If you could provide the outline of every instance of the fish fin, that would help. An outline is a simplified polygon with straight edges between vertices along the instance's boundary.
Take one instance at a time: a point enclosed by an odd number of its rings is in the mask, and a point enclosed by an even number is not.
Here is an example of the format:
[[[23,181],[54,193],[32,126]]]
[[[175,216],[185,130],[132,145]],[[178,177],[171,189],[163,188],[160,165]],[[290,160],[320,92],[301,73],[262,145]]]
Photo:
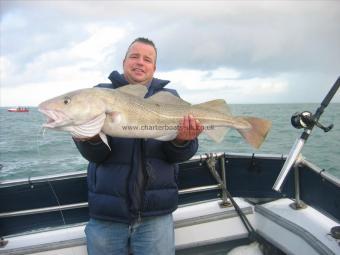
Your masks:
[[[231,115],[231,111],[229,107],[225,101],[226,100],[220,99],[215,99],[217,100],[213,100],[206,102],[194,105],[194,107],[202,108],[204,109],[213,110],[224,114],[229,116]]]
[[[249,144],[256,148],[259,148],[263,142],[268,133],[270,129],[272,124],[271,121],[254,117],[243,117],[243,119],[247,121],[251,126],[251,128],[247,129],[237,129],[237,130],[245,139]]]
[[[110,112],[106,114],[108,120],[109,119],[112,123],[119,124],[122,120],[122,116],[120,112],[118,112],[112,111],[114,112]]]
[[[175,139],[177,135],[177,133],[173,133],[175,134],[171,134],[155,138],[154,138],[155,140],[164,141],[170,141]]]
[[[207,129],[207,128],[203,130],[203,133],[207,134],[209,138],[210,138],[216,142],[216,143],[220,143],[223,139],[226,134],[229,130],[230,128],[223,126],[219,127],[211,127],[211,129]]]
[[[159,103],[171,105],[181,105],[190,106],[191,104],[176,96],[169,92],[167,92],[161,91],[146,99],[148,102],[155,103]]]
[[[78,125],[61,127],[61,130],[63,130],[71,132],[72,136],[73,136],[77,138],[86,138],[95,136],[101,129],[104,123],[106,116],[104,113],[99,115],[95,118],[85,123]]]
[[[111,152],[111,149],[108,143],[107,136],[102,132],[100,132],[99,135],[101,139],[108,147]]]
[[[116,90],[124,93],[132,95],[138,97],[144,98],[148,90],[146,86],[139,84],[132,85],[130,84],[117,88]]]

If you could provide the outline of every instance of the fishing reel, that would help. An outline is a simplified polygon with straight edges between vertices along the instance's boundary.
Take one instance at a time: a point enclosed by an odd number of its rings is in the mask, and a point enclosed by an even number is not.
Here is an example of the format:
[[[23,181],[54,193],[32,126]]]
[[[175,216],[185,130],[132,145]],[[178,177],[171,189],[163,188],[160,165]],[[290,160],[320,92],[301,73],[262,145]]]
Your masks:
[[[307,129],[311,129],[315,126],[314,125],[318,127],[324,131],[325,132],[326,132],[330,131],[333,127],[334,125],[332,124],[326,127],[324,126],[320,123],[318,121],[312,113],[308,111],[306,111],[299,113],[300,112],[295,113],[291,118],[291,122],[292,126],[298,129],[304,128]]]

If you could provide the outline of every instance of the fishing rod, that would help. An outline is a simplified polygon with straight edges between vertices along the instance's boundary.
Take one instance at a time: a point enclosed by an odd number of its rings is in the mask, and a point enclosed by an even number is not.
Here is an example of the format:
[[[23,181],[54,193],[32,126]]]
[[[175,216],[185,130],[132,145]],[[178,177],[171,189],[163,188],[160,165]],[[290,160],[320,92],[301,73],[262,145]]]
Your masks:
[[[333,127],[333,124],[326,127],[319,122],[319,120],[325,109],[328,105],[336,93],[340,85],[340,76],[338,78],[324,99],[319,107],[313,115],[311,112],[306,111],[299,113],[295,113],[291,118],[291,122],[294,127],[299,129],[304,127],[304,131],[300,137],[295,142],[281,170],[277,179],[273,186],[273,190],[280,192],[283,185],[290,170],[295,163],[303,147],[311,133],[312,129],[316,126],[326,132],[330,131]]]

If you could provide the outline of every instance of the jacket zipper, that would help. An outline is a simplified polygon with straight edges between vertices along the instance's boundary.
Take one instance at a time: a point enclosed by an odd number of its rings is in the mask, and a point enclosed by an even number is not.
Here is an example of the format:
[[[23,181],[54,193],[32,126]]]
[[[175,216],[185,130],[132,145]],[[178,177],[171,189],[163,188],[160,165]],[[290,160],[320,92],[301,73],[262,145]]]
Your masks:
[[[146,165],[145,158],[145,141],[146,143],[147,139],[141,139],[140,145],[141,157],[141,165],[143,176],[143,185],[141,198],[140,207],[138,213],[138,217],[137,222],[141,223],[142,218],[141,214],[144,207],[144,200],[146,185],[147,185],[148,173],[147,174],[145,163]]]

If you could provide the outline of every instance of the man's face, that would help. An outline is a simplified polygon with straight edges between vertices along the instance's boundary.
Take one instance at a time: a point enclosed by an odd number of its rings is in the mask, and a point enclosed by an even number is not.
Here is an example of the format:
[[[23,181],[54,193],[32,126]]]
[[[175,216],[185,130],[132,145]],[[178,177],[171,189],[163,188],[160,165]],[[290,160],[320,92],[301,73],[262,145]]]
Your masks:
[[[134,42],[129,49],[127,54],[123,62],[124,75],[127,80],[130,84],[135,84],[137,83],[145,85],[149,83],[152,79],[154,73],[156,69],[156,53],[154,48],[150,45],[145,44],[140,42]]]

